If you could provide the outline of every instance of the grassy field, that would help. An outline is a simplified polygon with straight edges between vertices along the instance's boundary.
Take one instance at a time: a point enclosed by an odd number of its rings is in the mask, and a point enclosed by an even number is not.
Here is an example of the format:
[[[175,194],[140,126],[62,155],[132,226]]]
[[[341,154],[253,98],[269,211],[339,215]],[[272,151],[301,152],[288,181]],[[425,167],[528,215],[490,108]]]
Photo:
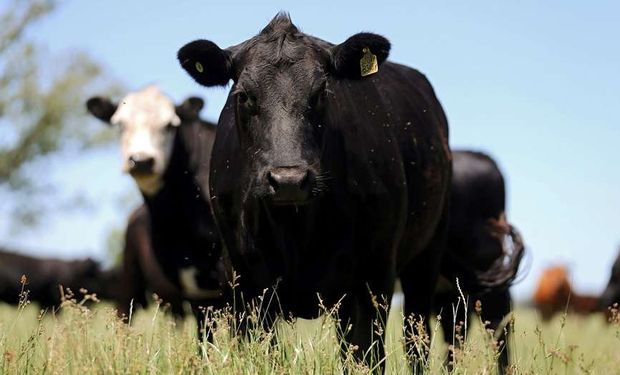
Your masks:
[[[62,374],[118,373],[125,374],[148,373],[181,374],[203,373],[212,374],[323,374],[342,373],[344,369],[351,373],[367,373],[368,369],[352,360],[341,361],[333,322],[330,318],[281,324],[275,332],[253,331],[249,341],[230,337],[227,314],[216,314],[213,320],[218,322],[214,344],[197,345],[195,339],[195,324],[192,318],[177,324],[157,306],[132,316],[132,325],[128,326],[117,319],[111,306],[99,303],[87,309],[81,301],[66,301],[59,313],[39,311],[34,304],[25,303],[18,307],[0,304],[0,373],[15,374],[39,373]],[[508,328],[514,331],[511,341],[514,374],[620,374],[620,325],[607,323],[603,316],[559,316],[547,323],[542,323],[533,310],[518,307],[514,315],[514,324]],[[457,355],[453,373],[468,374],[493,373],[495,352],[491,336],[479,323],[474,322]],[[402,320],[401,306],[395,305],[389,318],[387,346],[387,374],[410,374],[403,349]],[[428,345],[431,354],[427,366],[433,374],[447,373],[444,362],[446,347],[437,331],[434,339],[419,342]],[[439,331],[437,324],[433,321],[432,330]],[[275,335],[279,340],[269,340]]]

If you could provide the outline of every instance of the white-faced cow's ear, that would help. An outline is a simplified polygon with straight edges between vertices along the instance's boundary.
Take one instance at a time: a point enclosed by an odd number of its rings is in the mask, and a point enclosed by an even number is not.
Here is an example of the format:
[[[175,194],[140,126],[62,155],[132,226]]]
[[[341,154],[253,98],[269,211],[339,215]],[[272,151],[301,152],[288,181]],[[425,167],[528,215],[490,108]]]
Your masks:
[[[233,76],[233,64],[232,53],[228,50],[220,49],[215,43],[205,40],[197,40],[187,44],[180,49],[177,56],[181,65],[195,81],[204,86],[225,86]]]
[[[90,113],[97,118],[109,124],[113,115],[116,111],[118,107],[118,104],[112,102],[110,99],[102,97],[92,97],[86,102],[86,106],[89,113]]]
[[[189,97],[180,104],[176,106],[176,112],[179,117],[184,120],[194,120],[199,118],[199,112],[203,109],[204,105],[204,100],[199,97]]]
[[[344,42],[338,45],[334,46],[330,49],[331,62],[334,73],[338,76],[351,79],[358,79],[376,72],[379,67],[388,57],[391,46],[389,41],[382,36],[371,33],[359,33],[350,37]]]

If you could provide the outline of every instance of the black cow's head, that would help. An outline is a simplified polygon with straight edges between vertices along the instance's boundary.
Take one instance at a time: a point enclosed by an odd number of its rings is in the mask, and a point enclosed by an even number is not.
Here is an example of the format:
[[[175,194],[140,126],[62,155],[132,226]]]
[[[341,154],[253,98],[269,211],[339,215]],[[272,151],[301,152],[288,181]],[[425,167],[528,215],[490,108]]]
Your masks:
[[[119,128],[122,158],[122,168],[123,172],[130,174],[136,182],[141,192],[147,195],[152,195],[158,192],[163,183],[162,179],[167,169],[171,157],[176,130],[182,123],[196,120],[204,104],[202,98],[192,97],[185,100],[181,105],[175,106],[173,102],[156,87],[151,85],[139,91],[129,93],[118,103],[112,102],[109,98],[101,97],[92,97],[86,103],[88,111],[94,116],[107,123]]]
[[[252,181],[251,195],[267,197],[275,204],[304,204],[313,196],[313,191],[321,177],[320,157],[324,128],[326,94],[331,79],[363,79],[359,60],[370,53],[375,55],[377,64],[381,64],[388,56],[390,44],[383,36],[367,33],[356,34],[339,45],[333,45],[302,33],[293,25],[288,15],[278,14],[257,36],[229,49],[221,49],[211,41],[197,39],[181,48],[177,56],[183,68],[200,84],[206,86],[222,86],[233,80],[234,84],[231,94],[234,100],[235,119],[240,140]]]

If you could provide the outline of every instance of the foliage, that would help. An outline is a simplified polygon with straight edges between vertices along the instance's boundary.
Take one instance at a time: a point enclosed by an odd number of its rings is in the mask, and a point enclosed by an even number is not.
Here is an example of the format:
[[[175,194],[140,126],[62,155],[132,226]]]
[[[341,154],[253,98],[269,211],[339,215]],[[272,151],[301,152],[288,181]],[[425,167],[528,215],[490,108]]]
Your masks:
[[[40,173],[33,172],[33,164],[46,162],[47,158],[72,148],[77,150],[103,144],[112,139],[110,132],[102,132],[103,128],[86,117],[84,101],[97,87],[99,92],[116,92],[119,85],[105,80],[101,66],[83,52],[73,51],[57,56],[49,56],[45,47],[35,43],[28,36],[28,31],[40,20],[56,8],[56,0],[13,0],[1,9],[0,18],[0,104],[0,190],[10,196],[12,217],[26,224],[35,224],[34,212],[45,210],[45,206],[37,205],[38,201],[32,199],[32,195],[48,189]]]

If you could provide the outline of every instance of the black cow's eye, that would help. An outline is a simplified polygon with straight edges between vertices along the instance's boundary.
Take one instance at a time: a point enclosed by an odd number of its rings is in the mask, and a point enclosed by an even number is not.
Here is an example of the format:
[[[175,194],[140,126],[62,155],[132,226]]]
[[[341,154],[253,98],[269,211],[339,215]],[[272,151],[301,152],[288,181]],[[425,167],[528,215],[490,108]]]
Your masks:
[[[240,92],[238,95],[238,103],[241,104],[245,104],[248,102],[249,98],[247,94],[243,92]]]
[[[258,111],[257,100],[255,96],[242,91],[237,94],[237,102],[240,108],[244,111],[251,116],[257,115]]]
[[[321,103],[323,99],[326,92],[326,81],[325,81],[321,83],[321,84],[318,88],[318,89],[313,92],[310,98],[309,105],[309,106],[311,110],[317,108]]]

